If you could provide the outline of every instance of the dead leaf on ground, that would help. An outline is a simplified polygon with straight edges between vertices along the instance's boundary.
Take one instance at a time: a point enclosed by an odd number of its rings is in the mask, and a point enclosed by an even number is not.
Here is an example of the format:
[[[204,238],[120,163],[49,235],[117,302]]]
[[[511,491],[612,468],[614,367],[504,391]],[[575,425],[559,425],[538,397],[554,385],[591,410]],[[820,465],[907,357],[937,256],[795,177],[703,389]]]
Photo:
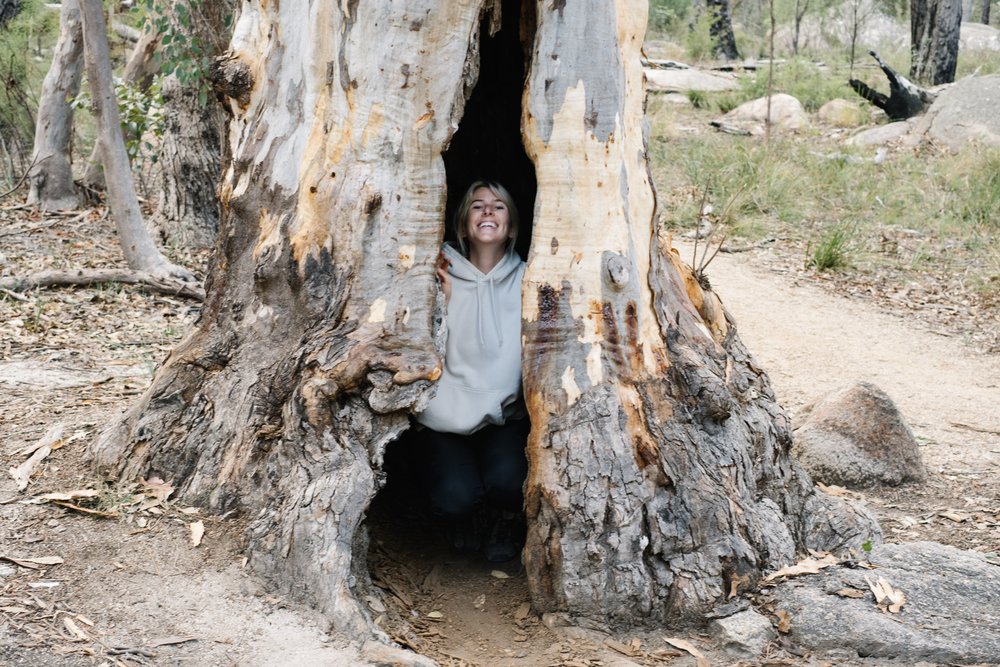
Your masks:
[[[665,637],[664,641],[676,648],[686,652],[695,658],[697,667],[710,667],[710,662],[704,654],[691,643],[684,639]]]
[[[8,561],[29,569],[39,569],[43,566],[56,565],[64,563],[64,559],[57,556],[17,558],[0,554],[0,560]]]
[[[146,480],[142,479],[143,493],[157,499],[161,502],[165,502],[175,489],[170,482],[165,482],[159,478],[155,477]]]
[[[18,456],[29,456],[41,448],[47,446],[52,450],[58,449],[63,443],[63,424],[57,424],[49,429],[39,440],[18,452]]]
[[[63,622],[65,627],[69,632],[75,641],[88,641],[89,639],[88,635],[86,635],[72,619],[68,617],[64,617]]]
[[[783,610],[777,610],[776,613],[778,620],[777,631],[783,634],[790,633],[792,616],[787,611]]]
[[[524,602],[515,610],[514,615],[515,620],[522,621],[528,618],[530,614],[531,610],[531,606],[529,602]]]
[[[199,546],[201,544],[205,531],[204,523],[200,520],[189,524],[191,544],[195,547]]]
[[[882,609],[891,613],[898,613],[906,601],[905,595],[901,590],[893,588],[884,578],[880,577],[874,583],[866,577],[866,581],[875,596],[877,605]]]
[[[643,652],[636,646],[619,642],[610,638],[604,641],[605,646],[617,652],[629,657],[637,657]]]
[[[782,577],[788,577],[819,573],[823,569],[838,564],[839,560],[831,554],[827,555],[819,559],[812,557],[805,558],[794,565],[785,567],[767,576],[763,581],[770,582]]]
[[[847,587],[837,590],[835,594],[841,597],[844,597],[858,599],[864,598],[865,592],[859,589]]]

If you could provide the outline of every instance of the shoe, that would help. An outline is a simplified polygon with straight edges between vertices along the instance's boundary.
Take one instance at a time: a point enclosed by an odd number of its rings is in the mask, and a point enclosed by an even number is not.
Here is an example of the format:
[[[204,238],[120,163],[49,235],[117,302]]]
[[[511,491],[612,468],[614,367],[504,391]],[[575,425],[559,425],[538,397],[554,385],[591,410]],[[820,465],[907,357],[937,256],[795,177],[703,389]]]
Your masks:
[[[484,550],[484,555],[489,562],[500,563],[509,561],[519,556],[524,545],[526,527],[522,516],[509,512],[503,512],[494,524]]]

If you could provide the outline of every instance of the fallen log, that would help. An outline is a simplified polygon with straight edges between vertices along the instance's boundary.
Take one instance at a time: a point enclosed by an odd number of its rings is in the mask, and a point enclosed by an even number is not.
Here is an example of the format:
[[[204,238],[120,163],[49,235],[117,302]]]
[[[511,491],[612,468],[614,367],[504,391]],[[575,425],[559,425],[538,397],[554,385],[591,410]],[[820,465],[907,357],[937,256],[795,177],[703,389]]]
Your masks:
[[[38,272],[25,277],[9,277],[0,279],[0,289],[6,291],[21,292],[36,288],[58,286],[89,285],[99,283],[114,283],[141,284],[157,293],[190,298],[200,301],[204,299],[204,291],[198,286],[189,283],[162,279],[146,273],[124,269],[75,269],[73,270],[51,270]]]
[[[886,96],[857,79],[850,79],[849,84],[852,89],[875,106],[885,111],[889,118],[894,121],[907,119],[922,113],[933,103],[936,95],[916,85],[894,70],[884,62],[876,51],[872,50],[870,54],[876,61],[890,82],[890,95]]]

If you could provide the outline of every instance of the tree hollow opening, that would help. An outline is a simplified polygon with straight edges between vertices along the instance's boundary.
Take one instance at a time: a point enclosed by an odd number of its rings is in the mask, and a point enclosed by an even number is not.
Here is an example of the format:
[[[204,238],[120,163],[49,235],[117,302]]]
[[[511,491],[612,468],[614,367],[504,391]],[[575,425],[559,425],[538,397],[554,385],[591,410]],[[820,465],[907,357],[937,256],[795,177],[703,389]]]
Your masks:
[[[530,4],[522,9],[520,0],[503,0],[500,30],[491,36],[489,14],[481,22],[479,39],[480,49],[479,75],[475,86],[466,103],[462,119],[444,156],[447,177],[446,240],[454,241],[451,225],[455,211],[469,185],[477,179],[492,179],[505,186],[515,200],[520,219],[517,249],[522,258],[526,258],[530,240],[535,196],[537,187],[534,166],[524,150],[521,134],[521,105],[528,63],[534,36],[534,21],[530,14]]]
[[[521,106],[535,28],[533,5],[519,0],[502,0],[500,28],[491,35],[492,14],[484,11],[479,34],[479,67],[476,83],[466,102],[461,121],[444,155],[448,193],[444,218],[445,241],[455,242],[452,220],[466,190],[475,180],[486,179],[501,183],[510,193],[518,209],[519,225],[516,249],[522,258],[526,258],[530,245],[537,183],[534,166],[523,146],[521,131]],[[386,579],[378,564],[386,562],[386,552],[418,569],[436,561],[453,547],[445,525],[430,511],[424,481],[427,463],[423,458],[424,444],[421,429],[411,428],[387,446],[383,468],[385,484],[372,503],[367,521],[372,541],[368,559],[373,581]]]

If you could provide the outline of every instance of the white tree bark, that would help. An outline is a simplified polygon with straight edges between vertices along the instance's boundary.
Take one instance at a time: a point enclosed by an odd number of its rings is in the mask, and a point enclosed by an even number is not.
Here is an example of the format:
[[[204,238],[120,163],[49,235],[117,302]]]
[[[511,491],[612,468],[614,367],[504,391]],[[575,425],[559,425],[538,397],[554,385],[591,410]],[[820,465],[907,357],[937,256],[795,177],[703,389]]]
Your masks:
[[[79,0],[63,0],[60,15],[60,35],[54,50],[52,63],[43,83],[36,123],[32,167],[29,174],[29,189],[28,203],[35,204],[46,210],[71,209],[77,206],[79,199],[73,178],[70,154],[73,124],[73,110],[70,104],[79,91],[83,67],[83,39]]]
[[[159,278],[171,278],[192,282],[195,278],[186,270],[169,262],[159,251],[144,224],[122,135],[119,111],[113,89],[105,22],[101,0],[82,0],[81,5],[87,69],[106,180],[109,205],[127,264],[130,268],[148,273]]]

